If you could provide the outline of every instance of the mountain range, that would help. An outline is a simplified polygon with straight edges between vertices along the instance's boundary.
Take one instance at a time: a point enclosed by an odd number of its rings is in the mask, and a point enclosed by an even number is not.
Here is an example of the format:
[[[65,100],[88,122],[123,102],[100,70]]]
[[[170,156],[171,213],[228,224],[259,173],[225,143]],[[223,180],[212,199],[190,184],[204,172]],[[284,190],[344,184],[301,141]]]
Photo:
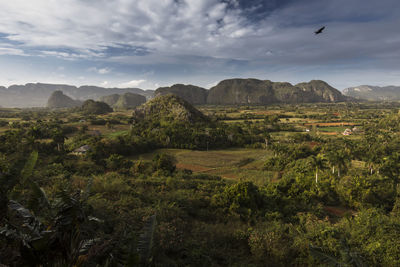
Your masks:
[[[352,97],[356,99],[372,101],[396,101],[400,100],[400,86],[387,86],[383,87],[366,85],[362,85],[360,86],[347,88],[343,90],[343,93],[348,96]]]
[[[344,95],[339,91],[323,81],[315,80],[294,85],[286,82],[273,82],[268,80],[248,79],[230,79],[222,81],[212,88],[207,89],[192,85],[176,84],[170,87],[161,87],[156,90],[144,90],[137,88],[106,88],[94,86],[82,86],[78,87],[69,85],[36,83],[29,83],[25,85],[13,85],[7,88],[0,86],[0,106],[7,107],[44,107],[48,101],[49,97],[56,91],[62,91],[64,95],[69,97],[76,101],[84,101],[90,99],[103,101],[115,107],[122,106],[126,106],[127,101],[134,103],[133,107],[143,102],[146,99],[137,96],[126,94],[127,93],[137,94],[149,99],[155,96],[170,94],[174,94],[195,105],[211,104],[226,105],[244,104],[245,105],[263,105],[277,103],[293,103],[334,102],[351,101],[355,99]],[[123,95],[123,97],[116,96]]]
[[[155,96],[162,95],[171,93],[179,96],[192,104],[220,104],[224,105],[241,104],[251,104],[260,105],[278,103],[301,103],[324,102],[338,102],[347,101],[352,99],[344,95],[339,91],[323,81],[315,80],[305,83],[300,83],[295,85],[285,82],[273,82],[268,80],[248,79],[228,79],[221,82],[209,90],[191,85],[187,85],[177,84],[170,87],[166,87],[160,88],[155,91]]]
[[[152,98],[154,91],[152,90],[144,90],[137,88],[106,88],[94,86],[82,86],[78,87],[70,85],[57,84],[33,83],[29,83],[24,85],[12,85],[7,88],[5,87],[0,87],[0,106],[7,107],[45,107],[49,98],[54,91],[62,91],[67,96],[73,99],[83,101],[88,99],[92,99],[96,100],[103,96],[115,94],[133,93],[145,96],[147,98]]]

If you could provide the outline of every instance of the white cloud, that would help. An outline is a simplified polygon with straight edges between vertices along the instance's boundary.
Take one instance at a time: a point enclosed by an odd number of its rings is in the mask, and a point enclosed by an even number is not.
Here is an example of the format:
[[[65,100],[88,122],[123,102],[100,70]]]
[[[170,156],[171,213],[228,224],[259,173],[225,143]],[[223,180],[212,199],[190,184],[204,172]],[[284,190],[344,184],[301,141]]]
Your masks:
[[[244,26],[245,20],[241,15],[239,10],[228,9],[226,4],[216,0],[186,0],[178,2],[174,0],[134,0],[96,1],[64,0],[53,1],[43,0],[36,0],[30,3],[23,0],[15,0],[2,3],[0,28],[0,32],[9,34],[8,39],[21,42],[26,46],[49,47],[43,54],[65,58],[72,58],[99,57],[104,56],[105,46],[117,46],[122,44],[149,48],[159,53],[178,54],[193,54],[204,55],[210,53],[215,56],[220,48],[226,46],[235,38],[252,31],[249,26]],[[74,48],[74,52],[54,51],[49,48]]]
[[[12,55],[23,56],[27,56],[27,54],[25,54],[25,52],[21,49],[6,47],[0,47],[0,55]]]
[[[127,59],[125,54],[119,57],[117,52],[110,52],[105,48],[110,47],[120,48],[124,46],[144,48],[144,51],[151,51],[150,55],[140,56],[127,54],[135,58],[129,62],[134,65],[138,61],[151,64],[164,63],[166,57],[193,55],[202,57],[217,58],[273,61],[275,56],[276,62],[302,59],[307,60],[336,59],[338,54],[347,57],[346,52],[363,52],[368,55],[382,54],[382,51],[393,51],[399,44],[399,40],[393,39],[389,42],[379,42],[391,36],[397,29],[398,21],[393,21],[388,24],[383,21],[374,21],[370,24],[352,22],[354,10],[360,15],[372,17],[376,14],[381,15],[389,14],[398,3],[393,0],[382,0],[387,4],[377,9],[378,4],[364,4],[360,6],[361,0],[350,4],[344,0],[339,0],[332,2],[321,1],[297,2],[276,10],[258,22],[249,21],[241,9],[237,0],[228,1],[236,8],[229,8],[227,3],[216,0],[123,0],[105,1],[59,0],[55,1],[41,0],[30,1],[22,0],[2,1],[0,12],[0,32],[7,34],[9,40],[22,43],[17,50],[3,49],[2,54],[21,55],[22,47],[46,47],[41,53],[45,56],[52,56],[64,59],[103,59],[111,57],[118,61]],[[332,20],[325,33],[316,40],[312,34],[315,27],[315,21]],[[274,55],[266,55],[265,49],[274,51]],[[100,74],[110,73],[105,68]],[[315,51],[318,46],[323,55]],[[383,47],[376,49],[379,43]]]
[[[205,86],[205,88],[211,88],[217,85],[220,81],[216,81],[211,83],[210,83]]]
[[[108,83],[109,85],[108,81],[104,81],[100,83],[100,86],[105,87],[107,87]]]
[[[147,81],[145,80],[131,80],[131,81],[123,83],[118,84],[117,87],[121,88],[125,88],[136,87],[145,82]]]
[[[112,71],[108,68],[100,68],[102,69],[98,69],[98,73],[101,74],[106,74],[111,72]]]
[[[92,72],[93,72],[104,75],[105,74],[107,74],[111,72],[111,68],[106,68],[108,67],[103,68],[91,67],[87,69],[87,71]]]

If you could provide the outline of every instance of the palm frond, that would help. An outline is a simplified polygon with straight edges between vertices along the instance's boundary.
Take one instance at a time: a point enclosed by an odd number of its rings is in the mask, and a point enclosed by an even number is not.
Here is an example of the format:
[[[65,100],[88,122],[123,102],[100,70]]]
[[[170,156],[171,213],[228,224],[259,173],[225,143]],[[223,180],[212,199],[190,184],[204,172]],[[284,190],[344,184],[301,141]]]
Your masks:
[[[309,245],[309,250],[312,257],[320,262],[329,266],[340,266],[344,265],[340,261],[336,259],[336,257],[330,254],[325,252],[322,248],[311,246],[313,245]]]
[[[142,264],[148,264],[151,260],[151,252],[153,244],[153,240],[156,224],[156,215],[152,215],[149,219],[145,224],[141,232],[138,242],[138,251],[140,256],[140,260]]]
[[[32,174],[38,158],[38,153],[37,151],[33,151],[29,157],[21,173],[22,181],[23,182],[25,182]]]

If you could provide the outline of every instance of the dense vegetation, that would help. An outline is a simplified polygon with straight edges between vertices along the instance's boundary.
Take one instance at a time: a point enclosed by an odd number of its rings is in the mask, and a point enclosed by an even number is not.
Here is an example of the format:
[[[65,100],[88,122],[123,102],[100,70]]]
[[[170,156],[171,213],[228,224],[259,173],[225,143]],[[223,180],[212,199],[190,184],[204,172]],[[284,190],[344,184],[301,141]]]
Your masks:
[[[210,118],[198,120],[177,120],[175,116],[146,116],[138,118],[128,113],[112,113],[108,115],[95,115],[79,110],[1,110],[0,163],[0,263],[11,266],[132,266],[140,265],[161,266],[308,266],[313,265],[354,266],[396,266],[400,264],[400,189],[399,184],[400,136],[400,117],[397,105],[353,104],[321,105],[254,107],[201,107]],[[178,167],[177,159],[170,154],[156,153],[149,161],[140,156],[159,148],[181,148],[207,151],[214,148],[251,147],[265,152],[260,171],[267,171],[274,174],[257,182],[250,176],[242,180],[227,179],[193,170]],[[339,123],[355,124],[361,130],[351,136],[323,135],[323,123]],[[91,148],[85,153],[79,155],[71,152],[85,144]],[[248,158],[236,164],[242,166],[251,165],[254,159]],[[93,134],[94,129],[101,129],[102,135]]]

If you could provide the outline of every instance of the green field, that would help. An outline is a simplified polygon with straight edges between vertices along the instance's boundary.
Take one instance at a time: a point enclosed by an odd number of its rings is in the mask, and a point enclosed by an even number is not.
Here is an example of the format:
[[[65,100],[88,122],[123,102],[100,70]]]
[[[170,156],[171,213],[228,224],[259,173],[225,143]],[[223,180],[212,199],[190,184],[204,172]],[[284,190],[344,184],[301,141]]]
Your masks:
[[[197,151],[181,149],[161,149],[148,153],[133,157],[134,160],[151,160],[157,153],[165,153],[174,155],[177,160],[177,169],[188,169],[196,173],[205,173],[214,175],[218,175],[224,178],[237,180],[241,179],[254,181],[258,183],[263,183],[272,179],[274,172],[266,171],[263,170],[263,165],[266,159],[273,155],[270,151],[262,149],[250,149],[239,148],[235,149],[216,150],[204,151]]]

